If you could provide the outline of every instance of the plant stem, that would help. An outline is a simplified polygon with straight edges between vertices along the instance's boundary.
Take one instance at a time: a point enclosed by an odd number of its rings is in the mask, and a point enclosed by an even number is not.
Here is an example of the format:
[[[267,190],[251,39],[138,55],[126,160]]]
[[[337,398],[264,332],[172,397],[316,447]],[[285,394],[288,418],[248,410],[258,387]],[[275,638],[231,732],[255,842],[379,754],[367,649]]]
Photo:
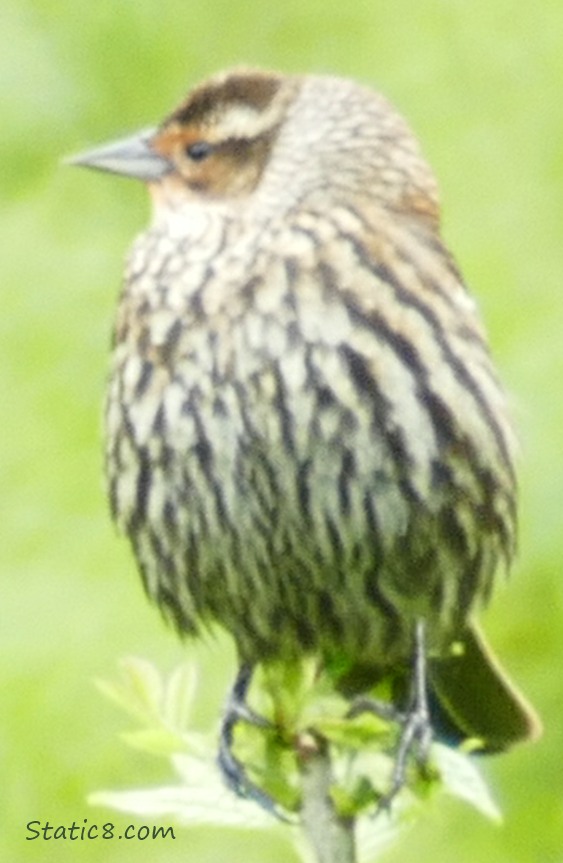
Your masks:
[[[313,746],[304,747],[300,755],[301,784],[303,801],[301,813],[303,830],[315,852],[318,863],[355,863],[354,819],[341,817],[336,811],[330,795],[330,788],[332,781],[331,763],[328,747],[324,741],[315,736]]]

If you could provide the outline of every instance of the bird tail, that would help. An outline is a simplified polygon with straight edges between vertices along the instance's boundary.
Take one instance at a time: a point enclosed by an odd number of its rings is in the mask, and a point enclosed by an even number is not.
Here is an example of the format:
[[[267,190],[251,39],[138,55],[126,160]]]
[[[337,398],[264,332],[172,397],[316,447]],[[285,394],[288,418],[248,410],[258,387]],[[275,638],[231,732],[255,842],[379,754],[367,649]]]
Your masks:
[[[456,743],[468,738],[477,738],[481,745],[478,751],[484,753],[494,753],[504,751],[519,742],[536,739],[541,733],[541,721],[532,707],[507,676],[482,634],[474,624],[470,624],[456,641],[455,649],[450,657],[443,659],[430,659],[428,670],[428,681],[432,726],[437,736],[448,742]]]

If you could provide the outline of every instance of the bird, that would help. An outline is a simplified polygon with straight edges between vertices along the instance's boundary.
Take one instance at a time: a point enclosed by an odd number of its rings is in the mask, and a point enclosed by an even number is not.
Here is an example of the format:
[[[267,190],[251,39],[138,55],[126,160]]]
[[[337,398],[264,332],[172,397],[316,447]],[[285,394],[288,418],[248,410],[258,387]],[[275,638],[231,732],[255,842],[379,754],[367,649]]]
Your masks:
[[[105,418],[107,487],[113,519],[129,539],[148,595],[181,635],[199,636],[217,624],[233,636],[240,666],[221,731],[220,764],[229,785],[265,804],[267,797],[248,780],[232,749],[235,723],[254,718],[245,698],[256,667],[314,656],[352,701],[385,677],[408,685],[395,707],[404,722],[403,750],[433,734],[455,741],[478,737],[483,752],[500,752],[539,734],[539,718],[502,668],[477,625],[476,614],[489,601],[498,571],[508,570],[515,555],[517,514],[516,441],[505,392],[500,384],[477,307],[442,236],[438,185],[409,124],[382,94],[352,80],[328,75],[292,74],[242,67],[215,74],[194,88],[160,124],[77,157],[75,164],[141,180],[152,198],[152,220],[130,251],[117,311]]]

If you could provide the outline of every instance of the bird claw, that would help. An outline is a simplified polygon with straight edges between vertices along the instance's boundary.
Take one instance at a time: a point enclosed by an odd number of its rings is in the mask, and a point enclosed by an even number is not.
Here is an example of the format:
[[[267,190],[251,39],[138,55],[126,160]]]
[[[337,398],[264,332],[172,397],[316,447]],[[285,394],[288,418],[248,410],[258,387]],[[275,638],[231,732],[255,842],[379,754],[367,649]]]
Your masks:
[[[432,740],[432,730],[426,709],[420,709],[419,705],[414,705],[402,719],[402,728],[397,748],[395,754],[390,786],[388,790],[378,801],[378,810],[389,811],[394,800],[399,793],[406,785],[408,761],[413,754],[418,764],[422,768],[426,765]]]
[[[427,680],[424,623],[417,620],[415,631],[415,643],[413,659],[413,672],[410,704],[406,711],[398,710],[394,705],[371,697],[361,696],[355,699],[347,715],[352,717],[364,712],[370,712],[387,721],[401,725],[401,732],[395,754],[390,786],[387,792],[378,800],[377,811],[389,811],[394,800],[406,784],[406,778],[408,762],[413,754],[421,769],[427,762],[433,735],[427,697]]]
[[[249,779],[244,766],[233,753],[234,729],[240,721],[262,728],[273,728],[272,723],[252,710],[245,701],[246,695],[252,676],[252,667],[248,665],[241,665],[227,703],[220,730],[217,763],[227,786],[239,796],[257,803],[266,811],[283,821],[290,821],[288,815],[282,810],[274,799]]]
[[[388,702],[369,696],[356,696],[345,716],[351,719],[363,713],[370,713],[387,722],[392,722],[402,724],[406,720],[406,715]]]

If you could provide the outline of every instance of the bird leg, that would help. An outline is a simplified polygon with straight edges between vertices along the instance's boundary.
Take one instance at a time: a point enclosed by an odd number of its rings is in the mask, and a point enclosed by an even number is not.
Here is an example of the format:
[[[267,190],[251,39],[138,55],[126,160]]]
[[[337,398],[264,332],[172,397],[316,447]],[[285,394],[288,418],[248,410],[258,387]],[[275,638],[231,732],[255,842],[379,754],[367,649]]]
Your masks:
[[[287,820],[272,797],[262,790],[249,779],[243,764],[233,753],[234,731],[237,724],[242,721],[261,728],[272,728],[271,723],[263,717],[253,711],[246,702],[246,697],[253,673],[253,667],[248,664],[242,664],[239,669],[233,686],[228,698],[221,725],[219,739],[218,764],[227,786],[239,796],[255,801],[267,811],[273,814],[282,820]]]
[[[410,702],[402,722],[402,729],[395,757],[390,789],[380,803],[381,808],[388,808],[392,801],[405,784],[407,763],[410,755],[414,753],[420,766],[426,763],[432,738],[432,732],[427,693],[427,661],[425,645],[425,628],[423,620],[417,620],[415,628],[415,639],[411,685]]]
[[[362,696],[356,699],[349,712],[350,717],[366,711],[371,712],[385,720],[396,722],[402,726],[398,744],[395,755],[390,787],[379,803],[379,809],[388,809],[393,800],[405,785],[407,767],[410,756],[414,754],[419,764],[424,765],[427,761],[429,749],[432,739],[432,730],[427,693],[427,661],[425,643],[425,626],[423,620],[417,620],[415,628],[415,638],[409,703],[405,711],[398,710],[394,706],[380,700]]]

